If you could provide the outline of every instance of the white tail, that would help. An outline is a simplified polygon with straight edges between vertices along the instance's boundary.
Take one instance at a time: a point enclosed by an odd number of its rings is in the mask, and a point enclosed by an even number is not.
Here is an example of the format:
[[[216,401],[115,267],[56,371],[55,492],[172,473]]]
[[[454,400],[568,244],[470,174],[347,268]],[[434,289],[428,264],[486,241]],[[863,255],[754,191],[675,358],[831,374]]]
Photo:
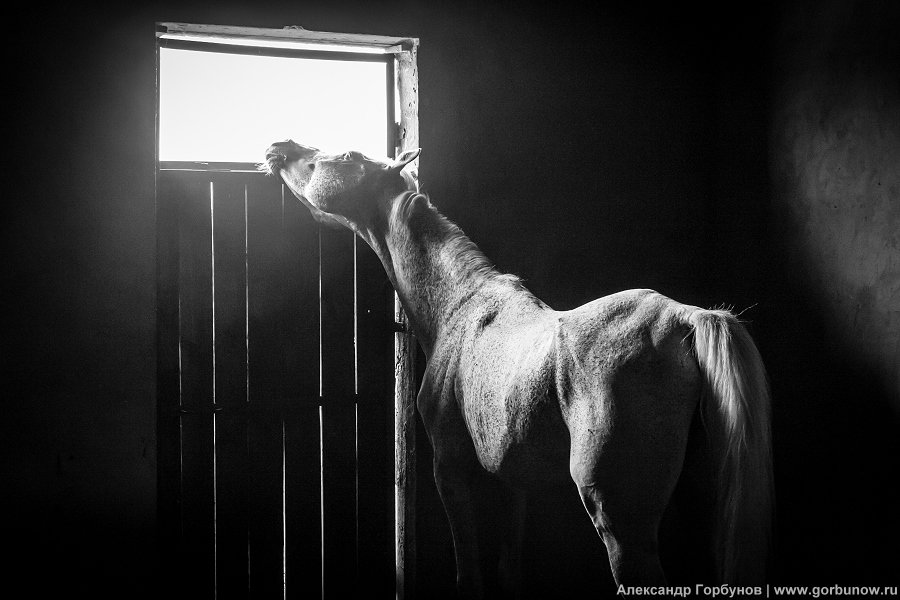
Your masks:
[[[770,399],[765,369],[758,351],[746,329],[731,312],[723,310],[696,310],[688,319],[694,329],[694,347],[703,378],[703,416],[713,455],[719,458],[717,508],[714,549],[719,578],[724,584],[760,584],[764,582],[772,523],[773,491],[770,421]]]

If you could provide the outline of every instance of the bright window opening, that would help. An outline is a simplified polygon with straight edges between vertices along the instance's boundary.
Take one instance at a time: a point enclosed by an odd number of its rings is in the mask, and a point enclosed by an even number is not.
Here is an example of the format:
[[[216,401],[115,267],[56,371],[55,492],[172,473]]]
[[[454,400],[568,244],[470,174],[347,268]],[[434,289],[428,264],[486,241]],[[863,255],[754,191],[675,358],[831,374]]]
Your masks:
[[[372,157],[386,157],[388,150],[389,112],[388,84],[393,85],[389,62],[382,60],[355,60],[288,56],[275,56],[161,47],[159,59],[159,161],[258,163],[263,160],[266,148],[273,142],[289,139],[330,152],[358,150]]]

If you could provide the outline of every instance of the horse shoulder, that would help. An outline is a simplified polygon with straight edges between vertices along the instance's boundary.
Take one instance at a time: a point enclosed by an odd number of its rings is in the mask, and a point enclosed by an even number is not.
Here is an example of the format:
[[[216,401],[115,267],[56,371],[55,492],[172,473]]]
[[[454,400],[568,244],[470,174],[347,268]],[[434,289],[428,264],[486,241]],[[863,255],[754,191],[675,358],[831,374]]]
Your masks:
[[[552,353],[554,320],[547,310],[512,311],[505,309],[489,319],[475,318],[468,321],[474,325],[459,345],[459,368],[456,375],[456,397],[483,466],[494,473],[507,462],[512,448],[531,444],[536,431],[551,425],[553,411],[559,412],[553,381]]]

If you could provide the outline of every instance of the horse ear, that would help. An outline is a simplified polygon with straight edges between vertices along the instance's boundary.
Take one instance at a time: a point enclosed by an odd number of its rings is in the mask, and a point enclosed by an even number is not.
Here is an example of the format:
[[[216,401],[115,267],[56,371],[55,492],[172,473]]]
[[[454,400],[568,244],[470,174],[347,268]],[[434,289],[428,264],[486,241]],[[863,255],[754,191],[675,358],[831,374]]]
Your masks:
[[[416,149],[403,152],[393,163],[389,168],[392,172],[399,172],[407,165],[418,157],[422,149],[418,148]]]

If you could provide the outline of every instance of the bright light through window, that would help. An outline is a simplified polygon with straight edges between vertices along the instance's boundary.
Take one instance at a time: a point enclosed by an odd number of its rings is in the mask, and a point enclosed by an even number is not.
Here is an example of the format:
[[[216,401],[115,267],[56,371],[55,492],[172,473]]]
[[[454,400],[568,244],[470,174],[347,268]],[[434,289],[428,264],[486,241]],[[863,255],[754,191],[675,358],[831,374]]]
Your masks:
[[[385,157],[387,150],[387,63],[381,62],[261,56],[160,48],[159,157],[161,161],[217,162],[262,162],[266,148],[273,142],[289,139],[330,152],[357,150],[374,157]]]

